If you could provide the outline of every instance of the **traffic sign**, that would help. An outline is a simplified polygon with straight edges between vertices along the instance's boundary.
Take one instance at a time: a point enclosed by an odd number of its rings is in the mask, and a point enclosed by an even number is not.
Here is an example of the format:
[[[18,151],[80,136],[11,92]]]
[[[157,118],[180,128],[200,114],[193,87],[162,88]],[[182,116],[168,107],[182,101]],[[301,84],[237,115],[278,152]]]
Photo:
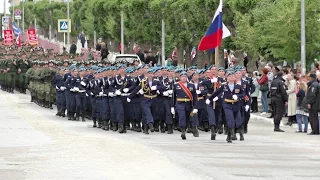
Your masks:
[[[20,9],[16,9],[14,12],[15,17],[14,15],[15,19],[19,20],[20,18],[21,20],[21,10]]]
[[[66,19],[58,19],[58,32],[71,32],[71,20],[69,19],[70,20]]]
[[[2,19],[2,25],[8,25],[10,21],[10,17],[6,16],[3,16]]]

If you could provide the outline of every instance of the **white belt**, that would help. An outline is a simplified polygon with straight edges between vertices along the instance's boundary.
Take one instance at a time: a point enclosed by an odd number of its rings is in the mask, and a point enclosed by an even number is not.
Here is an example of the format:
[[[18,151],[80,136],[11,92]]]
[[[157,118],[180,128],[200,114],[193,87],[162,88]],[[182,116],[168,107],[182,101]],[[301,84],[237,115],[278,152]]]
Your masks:
[[[86,90],[79,90],[80,93],[86,92]]]
[[[131,94],[129,93],[122,93],[121,96],[129,96]]]

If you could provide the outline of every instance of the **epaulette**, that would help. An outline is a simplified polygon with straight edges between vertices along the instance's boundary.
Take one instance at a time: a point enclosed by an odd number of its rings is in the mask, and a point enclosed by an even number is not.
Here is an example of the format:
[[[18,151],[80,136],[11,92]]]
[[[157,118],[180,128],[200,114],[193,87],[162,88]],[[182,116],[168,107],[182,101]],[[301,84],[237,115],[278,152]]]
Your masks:
[[[223,85],[228,84],[226,82],[222,82],[221,85]]]
[[[159,79],[154,79],[155,81],[159,81]]]

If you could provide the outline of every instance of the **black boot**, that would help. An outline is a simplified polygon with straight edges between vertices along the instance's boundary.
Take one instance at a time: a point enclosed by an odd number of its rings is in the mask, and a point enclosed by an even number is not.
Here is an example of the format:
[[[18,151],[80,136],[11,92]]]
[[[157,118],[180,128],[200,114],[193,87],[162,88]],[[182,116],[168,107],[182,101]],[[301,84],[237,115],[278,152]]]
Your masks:
[[[53,109],[52,104],[53,103],[49,102],[49,109]]]
[[[154,124],[153,128],[155,132],[159,132],[159,121],[155,121]],[[151,129],[150,127],[151,132],[153,132]],[[150,126],[150,125],[149,124],[149,126]]]
[[[209,131],[209,122],[204,122],[204,131],[207,132]]]
[[[248,131],[247,128],[248,130],[248,125],[246,123],[244,126],[244,133],[245,135]]]
[[[97,127],[96,120],[94,117],[93,122],[93,128]]]
[[[154,128],[152,123],[149,123],[148,125],[151,132],[154,132]]]
[[[72,113],[68,112],[67,113],[68,120],[71,120],[71,114]]]
[[[284,131],[280,129],[279,124],[275,124],[274,132],[284,132]]]
[[[145,124],[144,127],[144,132],[145,134],[149,134],[148,125]],[[150,122],[150,124],[151,124],[151,123]]]
[[[181,129],[181,136],[182,140],[186,140],[186,135],[185,134],[186,132],[184,127],[179,129]]]
[[[167,134],[173,134],[173,129],[172,124],[168,124],[167,127],[168,127],[168,131]]]
[[[117,123],[116,122],[112,122],[112,127],[113,125],[112,129],[113,131],[117,131],[118,129]]]
[[[163,121],[161,121],[160,124],[160,129],[161,133],[165,133],[166,129],[165,125]]]
[[[98,128],[101,128],[102,127],[101,122],[100,118],[99,120],[98,118]]]
[[[142,131],[141,128],[141,123],[138,123],[136,127],[137,127],[136,130],[137,132],[141,132]]]
[[[105,130],[108,131],[109,131],[109,120],[105,121]]]
[[[218,133],[219,134],[223,134],[223,126],[222,124],[219,128]]]
[[[105,125],[105,122],[107,121],[102,120],[101,123],[101,129],[104,130],[105,130],[106,123]]]
[[[61,110],[60,109],[56,109],[58,110],[56,114],[56,116],[61,116]]]
[[[232,143],[231,135],[235,132],[232,132],[235,130],[232,129],[228,129],[227,135],[227,139],[225,140],[229,143]]]
[[[192,133],[194,137],[199,137],[199,134],[197,126],[193,127],[192,128]]]
[[[189,122],[188,125],[187,131],[185,132],[189,133],[192,133],[192,129],[191,122]]]
[[[132,122],[131,125],[132,125],[132,129],[133,131],[137,131],[137,124],[134,122]]]
[[[236,132],[235,129],[232,129],[231,133],[232,131],[231,138],[233,140],[237,140]]]
[[[225,124],[224,126],[224,134],[227,135],[228,133],[228,128]]]
[[[123,123],[119,123],[118,126],[118,132],[120,133],[124,133],[124,124]]]
[[[243,137],[244,133],[244,128],[242,126],[239,131],[240,137],[240,141],[244,141],[244,135]]]
[[[76,121],[76,117],[75,114],[77,113],[72,113],[71,116],[73,119],[71,120]]]
[[[215,126],[211,126],[211,140],[215,140],[216,138],[216,133]]]
[[[61,117],[65,117],[65,109],[62,109],[61,112]]]

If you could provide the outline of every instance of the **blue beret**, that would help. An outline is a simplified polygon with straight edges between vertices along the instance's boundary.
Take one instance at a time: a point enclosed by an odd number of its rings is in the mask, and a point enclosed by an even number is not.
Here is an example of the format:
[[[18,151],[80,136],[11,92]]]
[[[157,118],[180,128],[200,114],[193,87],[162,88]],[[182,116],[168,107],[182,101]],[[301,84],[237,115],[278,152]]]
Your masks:
[[[225,71],[225,68],[224,67],[220,67],[219,66],[218,71]]]
[[[76,68],[76,64],[72,64],[69,68],[69,70],[74,70]]]
[[[196,70],[198,68],[196,66],[193,66],[189,67],[189,70]]]
[[[96,66],[91,66],[92,71],[93,70],[96,70],[100,67]]]
[[[215,67],[215,65],[211,65],[206,69],[210,69],[214,67]]]
[[[232,75],[236,73],[233,71],[227,71],[226,76]]]
[[[187,76],[187,72],[183,71],[180,73],[180,76],[185,76],[183,75]]]
[[[154,69],[152,68],[150,68],[146,71],[149,73],[154,73]]]

